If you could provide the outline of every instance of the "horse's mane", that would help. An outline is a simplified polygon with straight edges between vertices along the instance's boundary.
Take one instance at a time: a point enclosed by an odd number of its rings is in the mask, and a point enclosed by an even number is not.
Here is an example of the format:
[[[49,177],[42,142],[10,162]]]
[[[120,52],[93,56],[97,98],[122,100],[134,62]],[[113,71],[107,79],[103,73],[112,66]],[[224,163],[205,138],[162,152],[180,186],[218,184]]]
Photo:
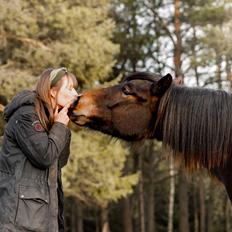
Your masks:
[[[158,74],[157,74],[146,72],[135,72],[131,74],[126,76],[122,79],[122,82],[125,82],[133,80],[144,80],[152,82],[159,80],[162,77]]]
[[[231,155],[232,151],[232,95],[224,91],[199,88],[192,88],[172,85],[162,98],[161,98],[158,111],[158,122],[163,124],[162,140],[165,147],[173,150],[174,154],[184,161],[186,167],[190,169],[201,167],[205,167],[208,169],[223,165],[227,159],[228,155]]]

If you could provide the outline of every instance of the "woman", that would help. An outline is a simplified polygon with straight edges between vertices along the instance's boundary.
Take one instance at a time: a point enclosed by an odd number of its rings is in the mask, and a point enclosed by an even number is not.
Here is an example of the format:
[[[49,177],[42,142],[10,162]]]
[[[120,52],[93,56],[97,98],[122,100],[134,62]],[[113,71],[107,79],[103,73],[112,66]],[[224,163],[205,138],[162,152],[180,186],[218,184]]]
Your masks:
[[[74,75],[68,72],[66,68],[59,68],[57,69],[47,69],[41,75],[36,87],[36,91],[24,91],[15,96],[12,101],[5,107],[4,116],[7,123],[4,133],[3,146],[0,152],[0,231],[36,231],[51,232],[64,231],[63,206],[63,196],[61,180],[61,169],[67,162],[69,155],[70,138],[71,134],[67,125],[69,121],[68,110],[72,102],[76,99],[78,95],[75,89],[77,83]]]

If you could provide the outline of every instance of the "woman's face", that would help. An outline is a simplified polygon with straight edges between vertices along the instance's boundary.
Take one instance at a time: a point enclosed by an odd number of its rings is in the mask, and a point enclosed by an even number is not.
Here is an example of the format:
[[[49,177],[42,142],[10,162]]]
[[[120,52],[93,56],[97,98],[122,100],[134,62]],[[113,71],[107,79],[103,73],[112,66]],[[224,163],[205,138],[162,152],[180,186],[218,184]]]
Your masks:
[[[61,80],[61,84],[59,88],[55,87],[54,86],[51,90],[51,95],[55,103],[55,105],[59,107],[60,108],[64,107],[67,104],[73,101],[77,98],[78,95],[75,89],[74,88],[74,84],[72,79],[67,76],[63,76]]]

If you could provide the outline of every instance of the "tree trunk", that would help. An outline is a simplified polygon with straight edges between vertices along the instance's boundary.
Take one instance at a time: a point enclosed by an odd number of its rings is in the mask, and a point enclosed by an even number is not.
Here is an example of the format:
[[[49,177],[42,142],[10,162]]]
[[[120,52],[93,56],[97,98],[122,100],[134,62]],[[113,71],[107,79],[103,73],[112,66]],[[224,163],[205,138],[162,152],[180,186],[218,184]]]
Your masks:
[[[83,227],[83,215],[82,208],[79,202],[77,205],[77,232],[84,232]]]
[[[230,232],[232,231],[231,222],[232,211],[231,210],[231,204],[230,200],[226,195],[226,202],[225,211],[226,227],[226,232]]]
[[[189,232],[189,220],[188,201],[188,194],[187,190],[188,186],[185,174],[182,167],[181,166],[179,173],[179,186],[178,190],[179,194],[178,193],[179,201],[179,232]]]
[[[140,223],[140,232],[145,232],[145,220],[144,203],[144,194],[143,177],[143,157],[142,152],[139,156],[139,167],[140,173],[139,190],[139,207]]]
[[[176,77],[182,76],[181,65],[181,56],[182,50],[181,35],[180,26],[181,28],[180,15],[180,0],[174,0],[174,5],[175,9],[174,16],[174,26],[175,30],[176,42],[174,45],[174,55],[175,73]]]
[[[71,201],[71,221],[70,225],[71,229],[72,232],[83,232],[83,218],[82,209],[81,205],[76,198],[72,198]]]
[[[126,232],[133,232],[132,218],[131,214],[130,197],[126,197],[128,198],[124,198],[120,201],[121,205],[123,220],[123,231]]]
[[[198,189],[194,184],[193,188],[194,188],[193,192],[193,196],[194,212],[194,232],[199,232],[199,225],[198,210]]]
[[[153,151],[153,142],[149,142],[148,147],[148,156],[149,160],[148,173],[148,181],[149,185],[147,187],[147,199],[148,203],[147,208],[147,232],[155,232],[155,208],[154,189],[154,183],[153,185],[154,179],[154,155],[155,155]]]
[[[205,222],[205,217],[206,219],[205,214],[206,216],[205,209],[205,196],[204,185],[202,177],[200,175],[199,180],[199,198],[200,214],[200,232],[204,232],[206,231]]]
[[[227,55],[226,60],[226,71],[227,81],[231,82],[230,83],[230,89],[232,89],[232,76],[231,63],[230,59]]]
[[[171,155],[170,162],[170,186],[169,203],[168,220],[168,232],[173,232],[173,222],[174,208],[174,204],[175,190],[175,186],[174,169],[174,161],[172,156]]]
[[[101,230],[101,218],[99,218],[99,214],[98,210],[95,210],[95,218],[94,216],[95,220],[95,223],[96,227],[95,232],[100,232]]]
[[[216,60],[216,64],[217,68],[216,73],[216,80],[218,84],[218,89],[222,89],[222,85],[221,70],[221,61],[222,63],[221,57],[218,57],[217,55]]]
[[[197,63],[195,64],[194,65],[194,69],[193,67],[194,71],[197,85],[198,86],[200,85],[199,81],[200,77],[198,71],[198,67]],[[193,58],[195,61],[196,62],[197,62],[196,45],[195,43],[192,43],[192,50]],[[196,30],[195,26],[193,26],[193,37],[195,41],[197,41]]]
[[[76,205],[76,201],[73,197],[71,200],[72,203],[71,208],[71,231],[76,231],[77,229],[76,220],[77,222],[77,214]]]
[[[213,204],[214,204],[213,197],[213,187],[210,181],[209,194],[209,199],[207,201],[207,232],[212,232],[213,230],[213,207],[214,209]]]
[[[108,209],[106,208],[102,208],[101,213],[101,222],[102,232],[110,232],[110,230],[108,218]]]
[[[132,12],[132,16],[131,21],[132,19],[131,27],[133,35],[133,38],[136,38],[137,36],[137,22],[136,15],[137,17],[136,12],[136,6],[135,2],[134,5],[132,0],[132,8],[133,8]],[[138,59],[137,56],[133,55],[135,56],[131,56],[131,64],[133,72],[136,72]],[[135,44],[135,48],[137,45],[138,44]]]

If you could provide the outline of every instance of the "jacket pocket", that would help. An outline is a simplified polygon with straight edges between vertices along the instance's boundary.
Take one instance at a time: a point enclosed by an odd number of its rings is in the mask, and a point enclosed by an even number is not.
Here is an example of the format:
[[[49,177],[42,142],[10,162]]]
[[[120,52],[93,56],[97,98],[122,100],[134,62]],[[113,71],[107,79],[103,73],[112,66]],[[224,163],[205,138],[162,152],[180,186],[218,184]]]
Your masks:
[[[16,215],[15,220],[15,224],[20,228],[26,229],[29,230],[41,232],[48,231],[48,221],[49,211],[48,202],[49,204],[48,196],[49,196],[47,191],[46,191],[42,188],[36,187],[20,186],[19,189],[18,202]]]

